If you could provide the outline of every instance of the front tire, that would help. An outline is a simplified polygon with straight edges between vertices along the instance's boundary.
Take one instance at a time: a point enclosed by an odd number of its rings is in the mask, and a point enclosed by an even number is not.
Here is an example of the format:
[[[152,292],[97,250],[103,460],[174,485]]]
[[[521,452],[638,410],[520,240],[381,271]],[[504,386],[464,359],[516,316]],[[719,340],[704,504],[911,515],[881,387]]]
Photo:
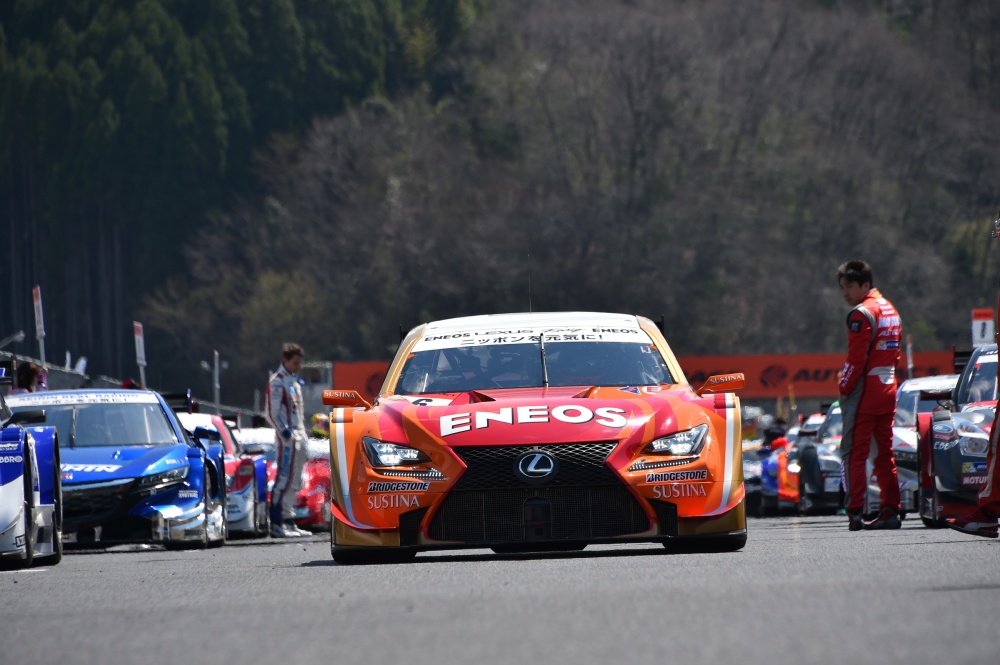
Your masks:
[[[52,525],[52,548],[53,552],[50,556],[40,559],[39,565],[49,566],[60,564],[63,554],[62,517],[62,501],[63,495],[62,490],[60,465],[58,456],[55,461],[54,482],[54,495]]]
[[[34,559],[36,536],[35,526],[34,487],[32,476],[32,467],[30,455],[26,453],[23,477],[23,509],[24,531],[24,546],[25,550],[24,557],[13,564],[17,567],[22,568],[29,568],[33,565]]]

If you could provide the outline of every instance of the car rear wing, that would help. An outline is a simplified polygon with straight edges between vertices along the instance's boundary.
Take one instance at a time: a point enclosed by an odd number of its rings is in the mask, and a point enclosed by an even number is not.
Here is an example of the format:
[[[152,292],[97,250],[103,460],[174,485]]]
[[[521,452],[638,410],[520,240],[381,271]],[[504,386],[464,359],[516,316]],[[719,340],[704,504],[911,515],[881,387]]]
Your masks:
[[[161,393],[161,395],[170,408],[175,412],[179,412],[196,413],[200,412],[200,403],[193,397],[191,389],[183,392],[169,392]]]

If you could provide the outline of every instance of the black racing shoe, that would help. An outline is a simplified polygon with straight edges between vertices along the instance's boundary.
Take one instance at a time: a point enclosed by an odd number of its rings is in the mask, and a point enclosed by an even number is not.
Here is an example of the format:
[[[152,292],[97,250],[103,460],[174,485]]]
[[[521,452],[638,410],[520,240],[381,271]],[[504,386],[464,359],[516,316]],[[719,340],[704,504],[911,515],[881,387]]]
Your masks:
[[[901,528],[901,523],[897,509],[886,507],[881,509],[875,519],[864,524],[864,529],[869,530],[878,530],[897,529]]]
[[[846,512],[849,522],[849,531],[861,531],[864,527],[864,522],[861,512],[848,511]]]

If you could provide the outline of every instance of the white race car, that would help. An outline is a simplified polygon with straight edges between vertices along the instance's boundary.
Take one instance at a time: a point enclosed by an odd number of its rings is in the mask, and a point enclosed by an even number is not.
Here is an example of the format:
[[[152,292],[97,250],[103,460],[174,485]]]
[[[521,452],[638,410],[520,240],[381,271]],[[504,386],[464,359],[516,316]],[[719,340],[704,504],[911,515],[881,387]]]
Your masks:
[[[12,415],[0,393],[0,566],[7,568],[27,568],[34,564],[55,565],[61,560],[63,547],[61,527],[62,513],[62,495],[56,430],[52,427],[25,427],[33,423],[44,422],[44,411],[29,411]],[[10,375],[8,367],[0,367],[0,381]]]

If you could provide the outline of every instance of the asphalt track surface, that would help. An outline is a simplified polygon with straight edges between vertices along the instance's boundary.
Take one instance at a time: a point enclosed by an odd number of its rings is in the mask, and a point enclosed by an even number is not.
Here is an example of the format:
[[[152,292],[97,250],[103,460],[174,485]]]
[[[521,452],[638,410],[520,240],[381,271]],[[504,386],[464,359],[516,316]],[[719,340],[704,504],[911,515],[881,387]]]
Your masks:
[[[420,554],[414,563],[344,567],[331,561],[328,541],[320,535],[308,541],[234,541],[222,549],[197,552],[137,551],[71,553],[57,567],[0,573],[0,663],[235,663],[239,664],[354,663],[739,663],[898,663],[983,664],[1000,662],[1000,542],[922,527],[911,517],[900,531],[848,533],[844,517],[751,519],[749,545],[741,552],[725,554],[665,554],[659,546],[598,546],[573,554],[497,556],[484,550]]]

